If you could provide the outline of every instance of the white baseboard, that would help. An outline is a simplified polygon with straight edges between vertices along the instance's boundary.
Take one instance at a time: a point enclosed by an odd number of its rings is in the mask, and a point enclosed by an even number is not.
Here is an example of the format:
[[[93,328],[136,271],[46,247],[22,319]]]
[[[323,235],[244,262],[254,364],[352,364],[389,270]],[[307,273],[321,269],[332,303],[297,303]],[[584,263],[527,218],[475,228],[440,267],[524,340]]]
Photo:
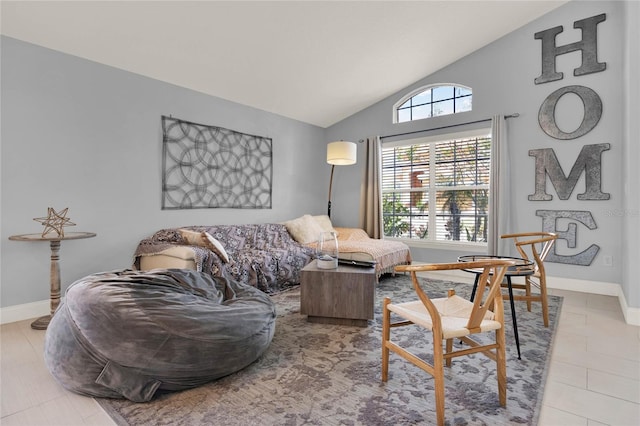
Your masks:
[[[614,283],[590,281],[547,276],[548,288],[612,296],[617,297],[627,324],[640,326],[640,308],[630,307],[627,304],[626,299],[620,285]],[[50,300],[44,300],[36,302],[0,308],[0,324],[8,323],[31,319],[46,315],[50,312]],[[433,272],[429,274],[435,278],[461,282],[473,282],[473,275],[462,271],[448,271],[444,272]]]
[[[621,289],[620,290],[618,296],[619,302],[621,306],[623,314],[625,318],[625,322],[630,325],[640,326],[640,308],[630,307],[627,304],[626,299]]]
[[[630,325],[640,326],[640,308],[629,307],[624,294],[620,285],[615,283],[571,279],[569,278],[548,277],[547,282],[548,288],[558,289],[595,294],[611,296],[617,297],[626,323]]]
[[[4,324],[31,319],[33,319],[50,314],[50,300],[45,300],[0,308],[0,324]]]
[[[611,296],[618,296],[621,289],[620,285],[615,283],[602,282],[582,280],[576,279],[547,276],[547,288],[564,290],[587,293]]]

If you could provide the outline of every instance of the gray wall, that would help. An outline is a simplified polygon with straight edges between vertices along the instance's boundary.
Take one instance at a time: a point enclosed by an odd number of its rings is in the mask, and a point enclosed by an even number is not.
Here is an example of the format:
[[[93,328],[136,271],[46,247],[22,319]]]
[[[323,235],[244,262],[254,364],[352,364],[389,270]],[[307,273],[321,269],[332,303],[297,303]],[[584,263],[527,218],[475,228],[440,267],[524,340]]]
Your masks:
[[[9,38],[1,37],[1,119],[1,307],[49,299],[49,244],[8,241],[9,235],[42,232],[43,226],[31,219],[46,216],[48,207],[69,208],[69,218],[78,225],[65,230],[97,232],[97,238],[62,242],[60,253],[63,289],[74,280],[94,272],[130,267],[133,253],[139,240],[164,227],[191,225],[272,222],[283,221],[307,213],[324,213],[329,167],[322,159],[325,155],[324,129],[171,85]],[[163,114],[200,123],[205,123],[273,138],[273,181],[272,210],[233,209],[161,210],[161,165],[162,143],[161,118]]]
[[[637,143],[637,133],[625,132],[624,112],[631,107],[638,109],[638,97],[630,96],[625,110],[624,95],[626,88],[624,66],[625,59],[625,25],[637,25],[637,17],[625,18],[626,5],[622,2],[578,2],[574,1],[431,75],[378,103],[329,128],[326,139],[342,138],[356,140],[375,135],[389,135],[490,118],[495,114],[519,113],[520,117],[507,120],[512,178],[511,214],[512,232],[542,230],[542,220],[535,213],[538,209],[591,211],[598,229],[590,230],[578,224],[577,248],[571,250],[563,240],[557,244],[557,254],[573,256],[593,244],[601,246],[599,252],[589,267],[554,263],[548,264],[548,274],[559,277],[614,283],[622,283],[622,269],[638,258],[627,259],[621,243],[625,230],[619,213],[629,210],[623,199],[623,184],[626,180],[621,166],[625,149]],[[602,191],[611,194],[609,201],[579,201],[575,196],[585,190],[583,174],[569,199],[565,201],[559,199],[551,183],[547,182],[547,192],[554,197],[552,201],[529,201],[527,196],[534,193],[534,158],[527,155],[530,149],[553,148],[567,176],[583,145],[610,143],[612,148],[602,154]],[[591,132],[575,140],[561,141],[551,138],[542,131],[538,122],[538,111],[544,99],[556,89],[571,85],[581,85],[593,89],[603,101],[603,113],[599,123]],[[573,76],[573,69],[580,66],[581,57],[579,51],[557,57],[557,70],[564,72],[564,80],[539,85],[534,84],[534,79],[541,74],[541,42],[533,38],[536,32],[562,25],[565,31],[557,37],[557,46],[579,41],[582,32],[573,28],[573,22],[606,12],[606,20],[598,25],[598,60],[607,63],[606,71],[579,77]],[[408,92],[425,85],[436,83],[458,83],[473,88],[473,112],[392,125],[392,106]],[[568,124],[567,130],[575,129],[582,116],[582,105],[576,96],[574,103],[559,104],[556,114],[557,122]],[[450,261],[465,252],[412,247],[413,259],[421,261]],[[342,180],[350,185],[349,189],[356,193],[362,167],[345,168]],[[630,306],[640,306],[636,283],[632,291],[629,285],[622,286]],[[637,180],[635,186],[635,208],[624,218],[637,226],[638,216]],[[358,199],[344,198],[341,208],[358,211]],[[626,51],[636,54],[636,72],[638,48],[637,39]],[[613,266],[604,266],[604,255],[613,256]],[[565,230],[568,222],[560,222],[558,228]],[[640,160],[635,149],[635,165]],[[448,131],[464,130],[463,126]]]
[[[640,21],[640,2],[634,1],[629,1],[624,3],[623,15],[625,19],[625,41],[624,46],[625,58],[623,62],[624,74],[624,114],[625,120],[624,131],[623,162],[623,196],[624,200],[623,213],[620,217],[623,228],[623,234],[621,244],[626,261],[622,265],[623,274],[622,281],[624,294],[632,306],[640,307],[640,288],[637,275],[637,265],[640,258],[640,167],[640,119],[640,78],[640,29],[638,25]]]
[[[98,238],[62,242],[61,256],[63,289],[74,280],[92,272],[128,267],[138,241],[160,228],[182,225],[281,221],[307,213],[325,213],[329,168],[323,160],[327,142],[334,140],[357,140],[374,135],[387,135],[488,118],[495,114],[521,113],[519,118],[509,120],[510,151],[514,185],[511,209],[514,231],[542,228],[536,209],[591,210],[599,229],[591,231],[579,225],[577,250],[558,245],[558,254],[573,254],[595,243],[602,248],[590,267],[548,264],[552,276],[621,283],[628,305],[640,307],[640,291],[633,268],[639,257],[638,142],[638,28],[639,8],[636,2],[582,2],[574,1],[326,130],[5,37],[1,37],[1,239],[0,306],[4,307],[48,299],[49,251],[47,244],[8,241],[9,235],[41,232],[42,226],[31,219],[46,215],[47,207],[70,208],[70,218],[78,225],[68,230],[98,232]],[[170,211],[160,210],[161,154],[160,118],[163,114],[273,138],[274,163],[273,208],[269,210],[209,209]],[[603,154],[603,191],[612,194],[609,201],[576,201],[576,194],[584,190],[582,177],[569,200],[561,202],[549,183],[546,191],[555,196],[552,202],[529,202],[526,195],[533,193],[534,159],[528,156],[529,149],[554,148],[567,174],[583,145],[609,142],[612,149]],[[560,142],[542,133],[536,118],[541,103],[554,89],[574,84],[590,87],[598,93],[604,104],[603,118],[594,130],[577,140]],[[570,71],[580,64],[579,53],[558,57],[558,68],[566,74],[564,80],[536,86],[532,80],[540,74],[540,44],[533,33],[562,24],[565,32],[558,37],[559,46],[580,39],[572,22],[605,12],[608,20],[598,25],[598,59],[607,63],[607,71],[577,78]],[[430,83],[460,83],[474,88],[474,111],[456,116],[444,116],[421,122],[392,125],[391,106],[408,91]],[[363,150],[360,144],[358,165],[335,168],[332,217],[339,226],[357,226]],[[411,248],[416,261],[448,261],[465,252]],[[559,112],[558,120],[575,118],[575,110]],[[602,255],[613,256],[614,267],[603,266]],[[609,213],[623,211],[622,217]]]

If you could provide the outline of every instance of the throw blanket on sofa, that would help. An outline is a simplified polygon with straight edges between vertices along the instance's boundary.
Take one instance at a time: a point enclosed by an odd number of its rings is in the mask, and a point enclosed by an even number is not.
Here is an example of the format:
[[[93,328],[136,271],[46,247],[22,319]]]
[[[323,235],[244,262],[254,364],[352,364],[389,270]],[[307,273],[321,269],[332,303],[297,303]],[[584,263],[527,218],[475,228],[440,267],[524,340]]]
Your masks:
[[[396,265],[410,264],[412,260],[411,253],[409,247],[402,242],[370,238],[364,230],[357,228],[335,227],[337,233],[339,258],[349,260],[376,261],[376,272],[378,277],[386,273],[393,273]],[[308,243],[307,246],[316,249],[317,243]]]
[[[162,229],[152,236],[140,242],[134,255],[137,260],[141,256],[157,254],[168,248],[186,244],[179,230],[184,229],[208,233],[220,242],[228,254],[229,262],[225,263],[216,255],[204,247],[190,246],[194,251],[198,270],[217,276],[222,276],[257,288],[267,293],[276,293],[299,283],[301,269],[313,259],[314,249],[302,245],[294,240],[283,224],[248,224],[238,225],[188,226],[190,227]]]

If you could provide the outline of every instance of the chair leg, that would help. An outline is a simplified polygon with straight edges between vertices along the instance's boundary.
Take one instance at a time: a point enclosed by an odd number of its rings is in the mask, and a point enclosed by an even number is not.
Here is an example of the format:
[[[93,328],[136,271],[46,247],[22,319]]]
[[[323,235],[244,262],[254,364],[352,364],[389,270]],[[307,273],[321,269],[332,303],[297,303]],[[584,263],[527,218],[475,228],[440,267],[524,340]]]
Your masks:
[[[386,297],[383,302],[383,310],[382,351],[382,381],[385,382],[388,380],[389,352],[387,344],[390,338],[390,312],[387,307],[390,302],[390,298]]]
[[[496,342],[498,346],[496,349],[496,366],[498,386],[499,401],[502,406],[506,406],[507,400],[506,396],[507,388],[506,358],[505,334],[504,326],[496,331]]]
[[[527,308],[528,312],[531,312],[532,307],[532,303],[530,298],[531,296],[531,284],[529,276],[525,276],[525,294],[527,297],[526,304],[527,302]]]
[[[438,426],[444,426],[445,416],[445,396],[444,375],[444,371],[442,342],[436,340],[434,335],[434,354],[433,361],[434,359],[433,367],[434,371],[433,378],[434,376],[435,394],[436,416]]]
[[[446,339],[446,352],[444,353],[451,353],[453,349],[453,339]],[[452,359],[451,358],[447,358],[445,362],[447,367],[451,367],[452,363]]]
[[[546,284],[546,280],[544,276],[541,276],[539,282],[540,280],[540,288],[543,319],[544,326],[547,327],[549,326],[548,310],[547,289]]]

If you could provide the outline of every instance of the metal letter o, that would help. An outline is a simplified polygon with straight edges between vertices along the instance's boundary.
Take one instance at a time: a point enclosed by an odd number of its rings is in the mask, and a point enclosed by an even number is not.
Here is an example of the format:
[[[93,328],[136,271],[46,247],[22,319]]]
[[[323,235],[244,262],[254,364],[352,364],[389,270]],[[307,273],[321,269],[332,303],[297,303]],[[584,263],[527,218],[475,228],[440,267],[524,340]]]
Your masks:
[[[588,87],[576,85],[561,88],[553,92],[545,99],[540,108],[538,118],[540,126],[546,134],[556,139],[565,140],[575,139],[584,135],[591,131],[598,123],[602,114],[602,101],[596,92]],[[555,110],[558,100],[567,93],[573,93],[580,97],[583,103],[584,109],[584,115],[583,120],[578,128],[570,133],[564,132],[558,128],[555,119]]]

